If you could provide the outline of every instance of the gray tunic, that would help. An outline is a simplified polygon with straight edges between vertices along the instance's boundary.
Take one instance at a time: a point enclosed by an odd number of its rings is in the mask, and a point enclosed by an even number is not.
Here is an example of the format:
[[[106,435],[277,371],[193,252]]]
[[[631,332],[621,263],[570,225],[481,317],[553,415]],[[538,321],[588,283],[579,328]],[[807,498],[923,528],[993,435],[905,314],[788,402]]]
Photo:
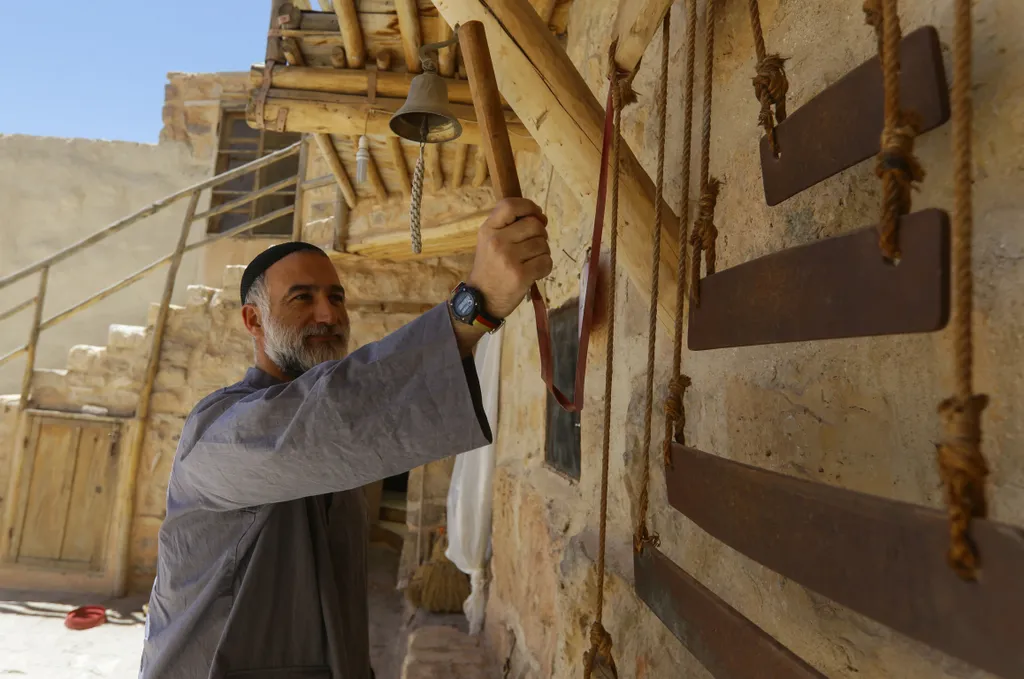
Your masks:
[[[291,382],[282,383],[257,368],[250,369],[244,379],[203,399],[186,419],[169,480],[166,518],[160,531],[157,575],[151,595],[140,674],[141,679],[366,679],[370,678],[365,554],[366,534],[365,505],[360,487],[441,458],[486,445],[491,439],[472,359],[461,360],[447,311],[443,304],[382,340],[361,348],[343,360],[324,363]]]

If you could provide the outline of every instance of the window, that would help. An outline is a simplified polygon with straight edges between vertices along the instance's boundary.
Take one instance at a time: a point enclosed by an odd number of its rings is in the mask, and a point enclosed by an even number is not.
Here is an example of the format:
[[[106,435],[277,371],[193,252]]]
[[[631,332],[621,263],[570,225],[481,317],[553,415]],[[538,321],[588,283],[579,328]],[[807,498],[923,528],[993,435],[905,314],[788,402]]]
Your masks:
[[[284,133],[252,128],[247,123],[244,110],[223,110],[219,131],[218,147],[214,173],[219,174],[238,167],[290,145],[299,140],[301,135],[294,133]],[[211,198],[211,208],[240,198],[257,189],[296,175],[298,171],[298,155],[293,155],[214,187]],[[207,233],[221,233],[277,210],[295,204],[295,186],[250,202],[225,213],[210,217],[207,224]],[[293,215],[287,214],[246,233],[288,237],[292,232]]]
[[[552,395],[548,392],[545,462],[554,469],[578,480],[581,468],[580,423],[580,413],[569,413],[562,409]],[[574,300],[549,314],[553,365],[553,382],[571,400],[574,396],[574,387],[576,376],[576,365],[579,348],[579,323],[578,300]]]

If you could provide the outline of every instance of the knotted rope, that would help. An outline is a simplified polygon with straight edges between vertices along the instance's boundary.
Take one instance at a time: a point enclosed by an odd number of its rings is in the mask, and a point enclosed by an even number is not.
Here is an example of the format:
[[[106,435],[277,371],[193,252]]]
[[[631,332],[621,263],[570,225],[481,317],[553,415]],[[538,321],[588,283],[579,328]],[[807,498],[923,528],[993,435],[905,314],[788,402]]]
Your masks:
[[[900,110],[900,57],[899,52],[901,37],[897,0],[865,0],[863,6],[866,22],[875,28],[883,71],[884,95],[884,125],[875,173],[882,179],[883,187],[882,213],[879,228],[879,246],[887,260],[897,260],[900,255],[897,230],[899,218],[911,210],[911,189],[925,177],[923,169],[913,153],[914,138],[920,130],[917,116]]]
[[[688,224],[690,208],[690,189],[691,169],[694,78],[695,72],[696,16],[696,0],[687,0],[687,50],[686,77],[684,91],[684,119],[682,173],[682,199],[678,253],[676,304],[675,315],[672,377],[669,383],[669,391],[665,404],[665,433],[663,441],[663,458],[666,465],[671,464],[670,444],[673,439],[679,443],[683,443],[685,427],[684,392],[691,380],[681,373],[682,336],[684,308],[687,280],[687,266],[686,251],[688,236]]]
[[[420,142],[419,155],[414,171],[411,187],[410,218],[410,230],[412,249],[414,253],[420,254],[422,247],[420,223],[421,219],[420,210],[425,167],[424,152],[424,143]]]
[[[955,395],[944,400],[938,407],[946,433],[937,450],[940,475],[944,484],[950,522],[950,545],[947,560],[959,576],[967,581],[975,579],[980,557],[969,533],[971,519],[986,517],[985,484],[988,468],[981,450],[981,413],[988,403],[988,396],[973,393],[973,345],[971,320],[973,307],[972,236],[972,156],[971,47],[972,43],[971,0],[955,0],[952,99],[952,129],[954,164],[953,257],[955,281],[952,325],[954,329]]]
[[[698,215],[694,223],[694,229],[690,237],[690,242],[693,247],[691,269],[691,293],[695,304],[700,305],[700,255],[704,251],[707,274],[712,275],[715,269],[717,229],[714,224],[714,214],[720,183],[717,178],[709,177],[714,40],[714,13],[716,0],[708,0],[706,14],[703,96],[703,118],[701,148],[701,171],[700,180],[701,192]]]
[[[749,8],[757,58],[756,74],[752,81],[756,97],[761,105],[758,122],[764,129],[769,141],[770,147],[774,155],[779,156],[779,150],[775,132],[775,123],[784,121],[786,117],[786,103],[785,98],[788,91],[788,81],[784,68],[785,59],[778,54],[767,54],[761,23],[758,0],[749,0]]]
[[[602,463],[599,520],[599,546],[597,570],[597,596],[595,618],[590,631],[591,646],[584,656],[584,679],[591,679],[596,670],[599,679],[618,677],[612,653],[612,640],[603,623],[608,481],[609,474],[615,317],[615,303],[617,252],[618,204],[620,164],[621,114],[624,100],[633,102],[635,95],[631,89],[633,74],[622,74],[617,67],[614,58],[617,41],[613,41],[609,49],[609,84],[612,101],[613,126],[611,152],[611,203],[609,215],[609,237],[608,312],[602,446]]]
[[[647,365],[645,391],[646,398],[642,452],[642,472],[638,503],[638,522],[634,534],[634,548],[637,553],[641,552],[645,544],[651,544],[656,547],[660,544],[659,536],[649,532],[647,521],[649,502],[650,468],[650,455],[653,413],[653,386],[655,363],[661,251],[661,241],[663,226],[663,201],[666,123],[667,115],[666,107],[668,80],[670,29],[670,13],[666,13],[663,21],[660,80],[656,96],[656,110],[658,117],[657,146],[657,170],[655,190],[655,219],[651,266],[652,275],[649,312]]]

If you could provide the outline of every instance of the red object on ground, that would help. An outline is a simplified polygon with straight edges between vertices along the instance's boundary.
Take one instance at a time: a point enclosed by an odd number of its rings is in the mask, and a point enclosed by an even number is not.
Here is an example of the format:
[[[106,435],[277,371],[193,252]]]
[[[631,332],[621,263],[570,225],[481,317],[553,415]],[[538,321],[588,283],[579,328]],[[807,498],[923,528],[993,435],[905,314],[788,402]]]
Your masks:
[[[107,622],[105,608],[101,606],[84,606],[75,609],[68,613],[65,619],[65,626],[70,629],[77,630],[82,630],[92,628],[98,626]]]

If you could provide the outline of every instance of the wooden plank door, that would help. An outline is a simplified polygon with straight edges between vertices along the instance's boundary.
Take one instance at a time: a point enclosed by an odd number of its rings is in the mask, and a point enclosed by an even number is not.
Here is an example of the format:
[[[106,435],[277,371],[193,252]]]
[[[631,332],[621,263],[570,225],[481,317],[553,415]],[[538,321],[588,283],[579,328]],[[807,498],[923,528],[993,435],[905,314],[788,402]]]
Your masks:
[[[20,565],[68,570],[101,572],[105,570],[109,528],[112,523],[113,500],[116,489],[119,450],[117,444],[119,423],[41,416],[33,416],[31,420],[30,435],[26,446],[21,498],[11,549],[11,560]]]

